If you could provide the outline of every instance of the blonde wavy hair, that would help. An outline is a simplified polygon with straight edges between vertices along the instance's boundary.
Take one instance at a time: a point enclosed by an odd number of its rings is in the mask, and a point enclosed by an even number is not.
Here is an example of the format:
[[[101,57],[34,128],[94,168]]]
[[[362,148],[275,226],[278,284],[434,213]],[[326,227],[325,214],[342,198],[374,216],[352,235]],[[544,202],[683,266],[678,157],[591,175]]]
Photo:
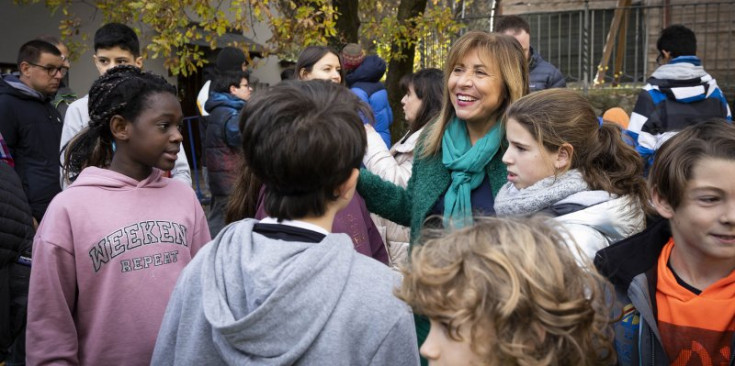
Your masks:
[[[615,362],[611,313],[611,306],[606,300],[612,293],[612,286],[597,272],[589,261],[580,264],[551,218],[479,218],[475,225],[429,240],[413,249],[409,265],[404,270],[403,284],[396,295],[411,306],[416,313],[425,315],[446,325],[450,338],[462,342],[459,332],[461,325],[469,325],[471,349],[488,365],[590,365],[611,364]]]
[[[477,50],[482,63],[493,63],[498,65],[503,84],[502,97],[502,103],[495,112],[491,119],[500,119],[512,103],[528,93],[529,75],[528,67],[523,50],[519,43],[511,36],[498,33],[489,33],[477,31],[472,31],[466,33],[455,42],[449,52],[444,69],[442,108],[436,121],[427,125],[427,136],[425,140],[421,156],[426,157],[436,154],[440,151],[443,135],[446,127],[456,114],[449,94],[448,83],[454,68],[471,52]]]

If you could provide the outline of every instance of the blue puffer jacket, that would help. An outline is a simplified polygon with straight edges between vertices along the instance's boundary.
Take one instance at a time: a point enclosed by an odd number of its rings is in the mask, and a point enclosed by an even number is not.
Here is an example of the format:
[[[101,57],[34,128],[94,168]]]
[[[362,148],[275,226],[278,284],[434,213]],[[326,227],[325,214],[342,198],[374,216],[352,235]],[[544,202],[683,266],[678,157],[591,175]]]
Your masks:
[[[208,122],[204,144],[205,152],[205,157],[208,173],[208,179],[212,196],[226,196],[231,193],[238,172],[242,137],[239,128],[239,113],[245,105],[245,101],[227,93],[211,92],[204,109],[210,114],[206,117]]]
[[[389,104],[387,92],[384,85],[380,81],[386,70],[386,62],[377,55],[368,55],[357,68],[346,76],[346,80],[349,87],[357,96],[371,107],[375,118],[375,123],[374,128],[381,136],[389,149],[391,146],[391,139],[389,127],[393,120],[393,114]]]

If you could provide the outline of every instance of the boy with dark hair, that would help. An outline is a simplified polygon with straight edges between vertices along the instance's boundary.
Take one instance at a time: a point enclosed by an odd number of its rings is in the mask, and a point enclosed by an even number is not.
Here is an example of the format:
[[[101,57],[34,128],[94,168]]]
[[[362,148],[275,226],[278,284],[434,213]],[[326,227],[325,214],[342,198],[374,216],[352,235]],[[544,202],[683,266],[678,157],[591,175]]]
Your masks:
[[[109,23],[104,25],[95,32],[94,45],[95,53],[94,57],[95,61],[101,65],[105,65],[110,62],[113,67],[122,64],[128,64],[133,63],[137,66],[142,66],[142,59],[140,56],[140,46],[138,37],[134,30],[125,24],[117,23]],[[108,55],[97,54],[101,49],[106,50],[112,50],[117,48],[121,51],[127,51],[129,54],[117,59],[112,58]],[[134,60],[125,57],[132,56]]]
[[[735,171],[735,127],[723,120],[714,120],[685,128],[658,149],[649,179],[655,209],[665,220],[661,220],[643,232],[597,252],[595,265],[615,285],[617,314],[622,313],[622,320],[616,323],[616,347],[620,365],[723,365],[735,362],[732,346],[735,342],[735,245],[735,183],[731,173]]]
[[[100,76],[104,74],[110,69],[120,65],[133,65],[142,69],[143,60],[140,54],[140,47],[138,38],[134,30],[125,24],[117,23],[108,23],[99,28],[95,33],[94,40],[94,51],[93,59]],[[70,140],[79,134],[83,129],[89,125],[90,119],[88,109],[88,94],[70,104],[65,115],[60,145],[62,165],[64,157],[63,151]],[[175,166],[171,173],[172,178],[181,180],[191,186],[190,171],[184,148],[180,147]],[[68,183],[62,180],[62,187],[66,187]]]
[[[205,117],[209,115],[205,108],[208,99],[211,92],[210,88],[214,79],[218,73],[233,71],[248,71],[248,62],[244,52],[239,48],[227,46],[221,49],[218,53],[213,67],[207,67],[204,69],[207,80],[198,93],[196,98],[197,106],[201,115]]]
[[[553,88],[559,88],[566,87],[566,80],[561,72],[553,65],[542,58],[540,54],[534,51],[530,44],[530,37],[531,33],[529,24],[523,18],[513,15],[509,15],[500,17],[495,25],[495,32],[509,35],[515,38],[521,45],[529,65],[529,91],[535,91]]]
[[[695,34],[693,31],[682,25],[672,25],[662,31],[661,35],[656,44],[657,50],[665,57],[672,59],[681,56],[696,56],[697,43]]]
[[[250,98],[252,89],[249,85],[248,72],[238,71],[218,72],[212,84],[212,91],[204,107],[209,114],[206,118],[207,122],[204,143],[206,165],[208,170],[207,179],[212,196],[207,219],[212,237],[216,235],[225,225],[224,217],[227,204],[234,187],[240,165],[242,138],[239,127],[239,117],[240,112]]]
[[[674,135],[676,131],[710,118],[725,118],[728,122],[732,120],[731,110],[724,95],[718,86],[715,79],[703,69],[701,61],[696,55],[696,37],[694,32],[682,25],[673,25],[663,30],[656,44],[659,54],[656,61],[660,65],[648,80],[640,94],[631,115],[627,133],[635,139],[637,150],[647,162],[647,167],[651,164],[655,150],[667,139]]]
[[[228,225],[184,270],[170,300],[158,337],[152,365],[254,364],[293,365],[419,365],[412,314],[408,307],[391,294],[400,279],[388,267],[355,251],[348,235],[330,233],[335,214],[349,203],[354,193],[360,164],[366,145],[366,137],[359,113],[354,109],[359,100],[342,86],[325,81],[318,80],[306,82],[284,82],[253,98],[243,112],[243,148],[245,161],[270,190],[264,199],[266,209],[272,216],[259,222],[248,219]]]

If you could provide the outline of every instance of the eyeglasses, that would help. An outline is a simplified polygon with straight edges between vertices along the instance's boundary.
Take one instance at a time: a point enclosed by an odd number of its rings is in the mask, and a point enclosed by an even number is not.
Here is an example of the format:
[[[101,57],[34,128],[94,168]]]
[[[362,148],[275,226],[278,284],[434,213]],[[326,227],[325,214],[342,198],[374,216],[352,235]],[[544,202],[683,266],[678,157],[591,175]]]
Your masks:
[[[47,71],[48,75],[52,77],[56,75],[58,71],[59,73],[60,71],[62,78],[66,75],[69,70],[69,68],[65,66],[58,67],[54,66],[45,66],[25,61],[29,64],[43,69]]]
[[[251,87],[247,84],[240,84],[241,89],[242,88],[246,88],[251,89],[253,88]]]

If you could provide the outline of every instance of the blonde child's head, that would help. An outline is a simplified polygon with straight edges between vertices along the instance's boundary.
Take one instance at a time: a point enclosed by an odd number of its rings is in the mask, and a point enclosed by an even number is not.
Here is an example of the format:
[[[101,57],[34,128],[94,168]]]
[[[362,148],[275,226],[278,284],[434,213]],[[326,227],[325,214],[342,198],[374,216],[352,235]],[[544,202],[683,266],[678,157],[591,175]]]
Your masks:
[[[587,268],[580,267],[577,260],[551,221],[539,218],[519,219],[480,218],[475,225],[429,240],[413,250],[410,264],[404,271],[404,280],[398,296],[410,305],[416,313],[428,316],[432,322],[431,332],[421,351],[429,360],[494,365],[596,365],[614,358],[608,306],[605,297],[606,282],[588,262]],[[459,353],[468,359],[449,359]]]

